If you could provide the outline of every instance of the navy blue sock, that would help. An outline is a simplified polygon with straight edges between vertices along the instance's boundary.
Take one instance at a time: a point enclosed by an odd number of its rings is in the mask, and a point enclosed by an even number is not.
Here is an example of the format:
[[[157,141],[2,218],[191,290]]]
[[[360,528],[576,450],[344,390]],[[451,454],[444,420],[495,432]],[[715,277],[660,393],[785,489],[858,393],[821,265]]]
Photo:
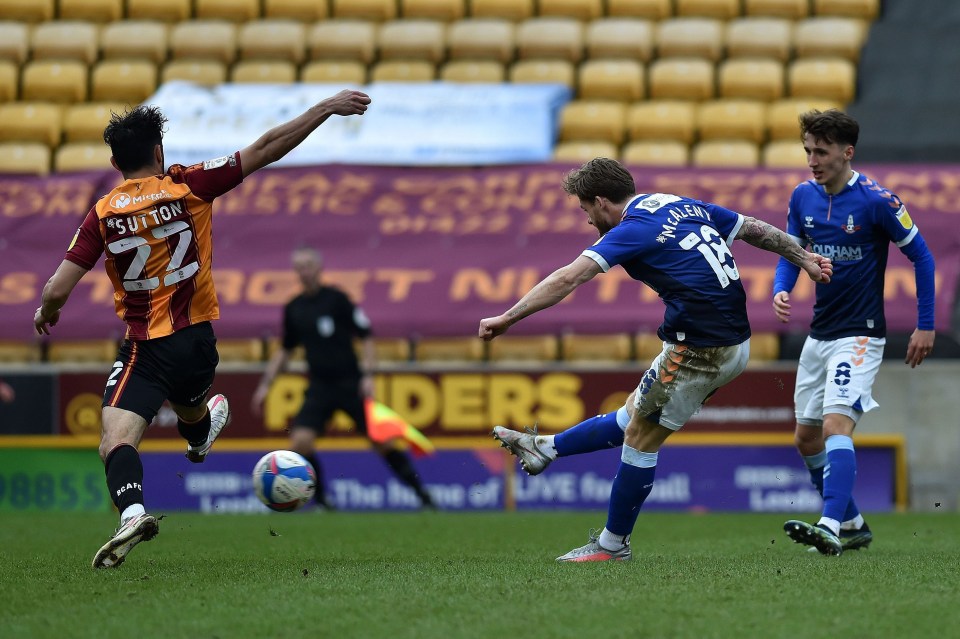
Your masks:
[[[613,483],[609,504],[606,528],[610,533],[625,536],[631,534],[642,506],[652,489],[655,473],[658,453],[644,453],[624,445],[624,451],[619,469]],[[643,463],[644,467],[632,464]]]
[[[847,510],[852,498],[852,492],[855,481],[856,471],[856,462],[855,451],[852,439],[844,435],[833,435],[826,439],[826,452],[828,461],[824,471],[824,489],[823,494],[824,502],[823,517],[833,519],[839,522],[844,521]]]
[[[624,439],[624,432],[619,425],[617,419],[617,411],[587,419],[555,436],[554,443],[558,457],[574,455],[622,446]]]

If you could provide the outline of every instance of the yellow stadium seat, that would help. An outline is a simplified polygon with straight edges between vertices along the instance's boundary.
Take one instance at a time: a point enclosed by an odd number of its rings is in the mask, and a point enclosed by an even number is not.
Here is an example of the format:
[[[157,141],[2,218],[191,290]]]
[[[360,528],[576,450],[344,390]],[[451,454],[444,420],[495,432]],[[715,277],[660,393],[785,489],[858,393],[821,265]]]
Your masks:
[[[18,95],[18,67],[16,63],[8,60],[0,60],[0,103],[17,100]]]
[[[397,16],[396,0],[332,0],[333,17],[339,18],[381,21],[394,20]]]
[[[72,105],[65,110],[63,121],[63,129],[64,139],[69,142],[99,141],[103,146],[103,131],[111,117],[111,113],[123,114],[127,106],[120,102],[92,102]]]
[[[195,15],[197,19],[222,19],[237,22],[244,22],[260,18],[260,0],[195,0]]]
[[[404,338],[373,337],[373,344],[375,356],[377,362],[391,362],[395,363],[406,362],[410,361],[411,351],[410,341]],[[355,343],[358,357],[362,358],[362,342],[356,341]]]
[[[29,341],[0,340],[0,363],[28,363],[41,361],[41,346],[39,342]]]
[[[656,333],[641,333],[634,336],[634,350],[637,360],[643,364],[653,361],[663,350],[663,343]]]
[[[759,164],[759,149],[755,143],[744,140],[709,140],[696,144],[692,149],[691,163],[693,167],[707,168],[756,168]]]
[[[12,22],[0,22],[0,59],[12,61],[17,64],[21,64],[28,58],[29,42],[29,28],[25,23]]]
[[[218,338],[216,345],[220,360],[220,363],[242,363],[259,362],[263,360],[265,350],[263,340],[254,338],[236,338],[228,339]]]
[[[714,62],[722,57],[724,42],[724,24],[719,20],[708,18],[676,18],[663,21],[659,24],[656,37],[658,54],[662,57],[687,57],[704,58]]]
[[[559,353],[558,349],[559,343],[557,338],[552,335],[520,336],[515,335],[503,335],[489,343],[488,359],[492,362],[547,362],[557,360]]]
[[[65,102],[80,102],[86,100],[88,81],[87,66],[82,62],[75,60],[39,60],[25,64],[22,72],[23,100]]]
[[[273,60],[247,60],[236,63],[233,67],[230,74],[231,82],[240,83],[268,83],[285,84],[297,82],[297,68],[292,62]]]
[[[857,63],[867,35],[867,28],[864,21],[855,18],[837,17],[816,17],[797,22],[794,32],[794,42],[797,57],[841,57]]]
[[[635,104],[628,108],[626,119],[626,126],[630,140],[673,140],[689,145],[693,140],[696,129],[696,105],[692,102],[665,100],[654,100]]]
[[[205,86],[212,86],[226,82],[227,78],[227,67],[223,62],[215,60],[182,59],[169,62],[162,69],[162,83],[177,80],[188,81]]]
[[[714,18],[722,20],[729,20],[740,15],[740,0],[675,0],[676,4],[676,15],[683,17],[705,17]]]
[[[510,81],[516,83],[558,83],[573,87],[575,83],[575,69],[572,63],[562,60],[521,60],[510,67],[508,74]]]
[[[329,20],[318,23],[309,30],[307,40],[310,58],[314,60],[343,59],[357,60],[365,64],[370,64],[376,56],[376,26],[373,22],[352,20]]]
[[[735,58],[725,60],[718,66],[718,86],[720,96],[726,98],[745,98],[771,101],[783,97],[785,84],[783,63],[775,59]]]
[[[652,140],[631,142],[624,146],[622,154],[622,161],[629,165],[682,167],[689,163],[689,148],[687,144],[673,140]]]
[[[161,2],[154,0],[126,0],[127,6],[127,19],[144,20],[157,20],[172,23],[182,22],[189,19],[191,15],[192,0],[165,0]]]
[[[517,44],[518,56],[522,59],[559,59],[574,62],[580,61],[584,55],[583,24],[576,20],[567,18],[533,18],[520,23],[517,30]]]
[[[526,20],[534,16],[534,0],[470,0],[471,14],[473,18],[501,18],[516,21]]]
[[[112,154],[110,147],[101,142],[76,142],[63,144],[56,151],[54,157],[54,171],[59,172],[67,172],[100,169],[111,169],[110,158]]]
[[[852,17],[870,21],[874,20],[879,14],[880,0],[813,0],[813,6],[815,15]]]
[[[55,58],[59,60],[68,59],[78,60],[86,64],[91,64],[97,59],[99,50],[97,34],[97,27],[91,23],[76,21],[51,21],[37,25],[33,31],[31,39],[32,56],[34,60]]]
[[[511,22],[500,19],[469,19],[452,23],[448,29],[449,54],[451,59],[468,59],[472,60],[491,59],[504,63],[512,62],[515,52],[515,26]]]
[[[62,118],[61,107],[55,104],[44,102],[17,102],[13,103],[0,104],[0,141],[7,142],[37,142],[53,148],[58,145],[61,137]]]
[[[651,21],[633,18],[602,18],[588,23],[585,33],[585,42],[589,58],[631,58],[647,62],[653,57],[654,29]]]
[[[567,333],[561,336],[561,349],[562,357],[565,361],[588,362],[624,362],[632,360],[632,338],[627,334],[593,335]]]
[[[327,2],[320,0],[264,0],[264,18],[292,19],[310,23],[328,18],[328,7]]]
[[[454,60],[443,66],[440,73],[440,79],[447,82],[466,83],[501,83],[505,81],[505,69],[503,64],[494,60]]]
[[[54,0],[0,0],[0,20],[8,20],[32,23],[42,22],[52,20],[54,15]]]
[[[7,173],[15,174],[46,175],[50,172],[51,153],[49,148],[46,144],[35,142],[0,142],[0,174]],[[0,136],[4,135],[0,129]]]
[[[87,20],[95,22],[113,22],[121,19],[123,14],[123,0],[59,0],[59,18],[65,20]]]
[[[619,60],[601,59],[591,59],[581,64],[578,75],[579,98],[585,100],[611,100],[631,102],[643,99],[645,92],[644,66],[638,61],[630,59]]]
[[[794,21],[785,18],[767,17],[748,17],[730,21],[727,25],[725,38],[728,57],[743,57],[774,58],[782,63],[790,58],[792,51]]]
[[[856,66],[848,60],[840,58],[814,58],[812,59],[798,59],[791,63],[787,72],[790,97],[828,99],[847,104],[854,98],[855,88]]]
[[[568,17],[583,21],[590,21],[603,16],[603,5],[602,0],[538,0],[538,15],[545,17]]]
[[[424,60],[388,60],[374,65],[371,72],[371,82],[429,82],[435,80],[436,70],[432,63]]]
[[[316,61],[305,64],[301,72],[301,81],[307,83],[321,83],[342,84],[352,86],[361,85],[367,83],[367,67],[361,62],[354,60],[333,60],[329,61]]]
[[[606,141],[618,145],[623,141],[625,133],[625,117],[626,107],[620,103],[612,102],[588,101],[573,101],[566,104],[561,113],[560,124],[560,137],[562,141]]]
[[[216,60],[228,64],[232,63],[236,56],[236,26],[231,23],[219,20],[192,20],[175,25],[170,32],[170,41],[171,57],[175,59],[184,58],[191,58],[201,60]]]
[[[731,139],[742,139],[757,143],[763,142],[766,136],[766,104],[760,101],[752,100],[723,99],[701,103],[698,108],[697,119],[700,140]]]
[[[651,63],[649,70],[650,96],[656,99],[677,99],[700,100],[710,99],[715,96],[714,75],[714,65],[706,59],[686,58],[660,58]]]
[[[145,60],[133,60],[106,60],[99,63],[94,67],[91,75],[92,99],[99,101],[122,101],[138,104],[147,98],[157,89],[157,66]]]
[[[672,0],[607,0],[608,11],[608,15],[612,17],[629,17],[642,18],[652,20],[661,20],[672,16]]]
[[[292,62],[298,64],[302,62],[304,58],[306,45],[306,29],[299,21],[271,19],[252,21],[239,27],[237,39],[241,59],[272,59]]]
[[[770,103],[767,109],[767,122],[769,135],[772,140],[785,139],[796,142],[800,140],[799,116],[804,113],[815,109],[823,111],[833,108],[843,108],[840,103],[828,100],[788,98]]]
[[[444,23],[432,20],[398,20],[385,23],[380,29],[378,40],[381,60],[427,60],[435,64],[446,58],[446,27]]]
[[[156,64],[161,64],[166,60],[168,53],[168,34],[169,28],[167,24],[159,21],[137,21],[119,21],[106,25],[103,29],[101,35],[101,47],[104,58],[146,59]]]
[[[779,358],[780,350],[780,336],[775,333],[753,333],[750,338],[750,350],[749,361],[754,362],[761,362],[774,361]]]
[[[744,0],[745,10],[745,14],[749,16],[766,16],[786,18],[792,20],[797,20],[806,17],[809,13],[809,0]]]
[[[466,10],[465,6],[466,0],[400,0],[402,17],[409,19],[425,19],[447,21],[459,20],[464,17]]]
[[[556,145],[552,156],[553,161],[558,162],[583,163],[598,157],[616,159],[619,155],[617,146],[610,142],[596,141],[572,141],[570,142],[561,142]]]
[[[795,168],[799,169],[808,167],[807,162],[806,155],[800,142],[798,139],[788,140],[782,139],[769,142],[764,146],[762,153],[762,165],[769,168]]]
[[[49,342],[47,352],[47,360],[54,363],[113,363],[117,358],[118,344],[112,340],[93,340],[59,340]]]
[[[477,362],[484,360],[485,348],[485,343],[476,337],[424,337],[415,341],[413,345],[413,359],[418,362]]]

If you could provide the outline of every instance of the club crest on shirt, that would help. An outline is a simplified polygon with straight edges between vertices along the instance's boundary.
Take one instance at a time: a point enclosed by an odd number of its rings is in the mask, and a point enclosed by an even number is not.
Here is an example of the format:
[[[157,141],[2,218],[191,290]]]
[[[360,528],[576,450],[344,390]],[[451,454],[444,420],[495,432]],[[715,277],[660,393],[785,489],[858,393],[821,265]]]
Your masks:
[[[842,225],[843,230],[848,234],[852,234],[859,230],[860,230],[861,226],[855,225],[853,215],[848,215],[846,224]]]

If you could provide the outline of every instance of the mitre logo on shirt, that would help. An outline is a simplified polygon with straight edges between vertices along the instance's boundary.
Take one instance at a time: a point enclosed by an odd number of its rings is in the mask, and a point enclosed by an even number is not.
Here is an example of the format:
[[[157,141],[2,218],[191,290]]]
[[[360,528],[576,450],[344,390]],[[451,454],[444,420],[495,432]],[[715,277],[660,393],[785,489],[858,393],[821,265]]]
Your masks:
[[[110,200],[110,204],[111,208],[117,209],[121,209],[126,207],[132,202],[132,198],[128,194],[124,193],[118,193]]]

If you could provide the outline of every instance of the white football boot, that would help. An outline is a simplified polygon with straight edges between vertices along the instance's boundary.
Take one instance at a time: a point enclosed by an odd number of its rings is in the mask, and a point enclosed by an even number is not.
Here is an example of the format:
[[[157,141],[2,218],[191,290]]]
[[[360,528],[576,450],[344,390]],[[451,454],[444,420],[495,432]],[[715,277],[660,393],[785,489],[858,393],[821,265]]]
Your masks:
[[[95,556],[92,563],[93,568],[113,568],[122,564],[127,554],[139,543],[153,539],[159,532],[158,520],[153,515],[142,513],[129,519],[120,526],[110,540],[102,546]]]
[[[212,446],[224,428],[228,426],[231,420],[231,414],[228,401],[224,395],[218,394],[210,399],[207,404],[210,415],[210,429],[206,441],[202,446],[196,447],[188,444],[186,455],[187,459],[194,463],[203,463]]]

